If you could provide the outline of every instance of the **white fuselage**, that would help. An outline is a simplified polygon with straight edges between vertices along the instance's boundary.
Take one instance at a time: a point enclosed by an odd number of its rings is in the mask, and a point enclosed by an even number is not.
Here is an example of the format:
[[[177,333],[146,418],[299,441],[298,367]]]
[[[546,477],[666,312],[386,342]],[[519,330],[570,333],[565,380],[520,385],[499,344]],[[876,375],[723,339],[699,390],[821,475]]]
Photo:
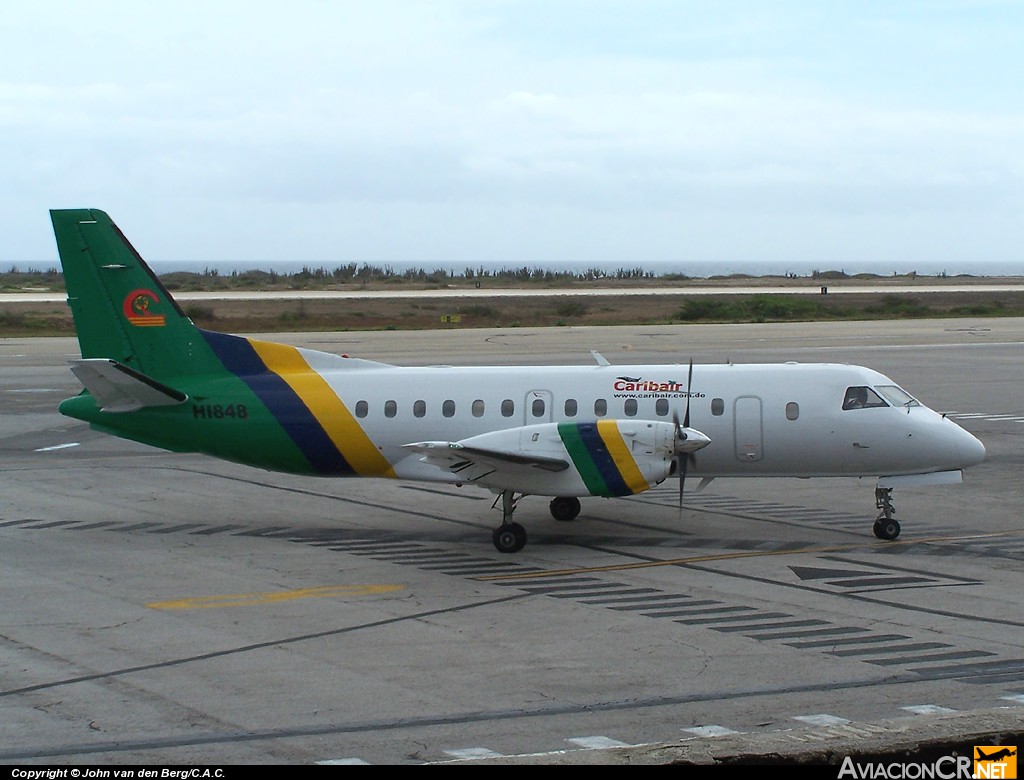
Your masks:
[[[705,434],[711,443],[697,453],[688,473],[704,477],[745,476],[889,476],[957,470],[980,462],[985,457],[982,443],[947,418],[916,402],[884,401],[882,388],[896,388],[894,382],[876,371],[848,364],[784,364],[756,365],[695,365],[689,395],[689,426]],[[687,414],[687,365],[516,367],[396,367],[362,362],[361,367],[321,373],[394,469],[398,478],[455,482],[460,479],[403,448],[411,442],[438,440],[454,442],[492,432],[550,422],[591,422],[603,419],[671,422]],[[869,388],[881,403],[869,407],[843,408],[850,388]]]

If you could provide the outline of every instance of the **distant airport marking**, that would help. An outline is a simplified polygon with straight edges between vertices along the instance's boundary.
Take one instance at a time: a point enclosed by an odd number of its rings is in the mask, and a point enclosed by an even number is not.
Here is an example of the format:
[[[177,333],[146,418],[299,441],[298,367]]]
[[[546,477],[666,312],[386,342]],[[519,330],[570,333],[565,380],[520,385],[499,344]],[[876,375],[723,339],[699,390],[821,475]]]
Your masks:
[[[340,758],[338,759],[331,759],[314,762],[318,765],[371,765],[367,761],[357,758]]]
[[[309,598],[318,598],[375,595],[394,592],[403,589],[405,585],[391,584],[382,585],[350,585],[330,586],[271,592],[194,597],[146,604],[149,608],[166,610],[203,609],[263,605]]]
[[[911,706],[904,706],[899,709],[920,715],[949,714],[957,712],[956,710],[949,708],[936,705],[913,705]]]
[[[598,750],[629,747],[633,747],[628,743],[618,741],[605,736],[592,736],[588,737],[582,737],[570,738],[565,741],[588,750]]]
[[[835,726],[846,725],[852,722],[847,719],[827,714],[814,714],[812,715],[794,716],[793,719],[813,726]]]
[[[45,452],[65,449],[80,446],[80,443],[76,442],[71,442],[73,443],[68,443],[46,447],[36,449],[35,452]]]
[[[1024,414],[1018,413],[1012,413],[1010,414],[998,413],[966,412],[950,411],[945,415],[952,418],[967,420],[983,420],[1024,422]]]
[[[503,754],[494,751],[487,748],[477,747],[455,750],[444,750],[443,752],[453,758],[463,760],[467,760],[485,758],[503,758]]]
[[[22,389],[16,389],[6,390],[5,392],[12,394],[30,394],[45,393],[64,392],[55,388],[24,388]]]
[[[733,735],[742,733],[719,725],[711,724],[707,725],[683,729],[681,730],[697,737],[715,737]]]

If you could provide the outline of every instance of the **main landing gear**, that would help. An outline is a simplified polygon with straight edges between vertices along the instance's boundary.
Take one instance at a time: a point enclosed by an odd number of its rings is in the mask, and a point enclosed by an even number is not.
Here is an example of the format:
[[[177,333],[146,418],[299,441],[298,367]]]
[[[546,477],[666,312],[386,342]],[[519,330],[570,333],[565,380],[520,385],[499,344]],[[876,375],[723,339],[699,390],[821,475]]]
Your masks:
[[[875,487],[876,508],[881,510],[873,525],[873,533],[877,538],[885,540],[895,540],[899,535],[901,530],[899,522],[893,517],[895,510],[892,504],[892,488],[885,488]]]
[[[492,538],[495,548],[501,553],[514,553],[519,551],[525,546],[527,539],[526,531],[520,524],[513,522],[512,518],[518,502],[523,497],[522,493],[517,497],[513,490],[503,490],[495,501],[495,507],[500,499],[502,504],[503,518],[502,525],[493,531]],[[565,522],[573,520],[580,514],[581,506],[579,499],[575,497],[554,497],[550,503],[550,511],[555,520]]]
[[[574,520],[579,514],[581,510],[581,505],[579,499],[575,497],[557,497],[552,499],[549,505],[550,512],[555,520],[565,522]]]
[[[494,530],[492,537],[495,548],[501,553],[514,553],[519,551],[526,545],[527,537],[525,529],[519,524],[512,521],[512,517],[521,494],[518,499],[512,490],[503,490],[496,501],[500,499],[502,503],[503,519],[501,526]]]

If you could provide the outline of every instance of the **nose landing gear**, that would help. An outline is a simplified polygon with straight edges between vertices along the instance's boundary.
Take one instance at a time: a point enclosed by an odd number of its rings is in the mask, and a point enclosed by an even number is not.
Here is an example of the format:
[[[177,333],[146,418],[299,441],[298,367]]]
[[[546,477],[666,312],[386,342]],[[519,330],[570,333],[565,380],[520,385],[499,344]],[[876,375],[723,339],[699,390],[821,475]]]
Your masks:
[[[874,522],[873,533],[877,538],[885,540],[895,540],[899,535],[901,530],[899,522],[893,517],[895,510],[892,503],[892,488],[875,487],[876,506],[881,512]]]

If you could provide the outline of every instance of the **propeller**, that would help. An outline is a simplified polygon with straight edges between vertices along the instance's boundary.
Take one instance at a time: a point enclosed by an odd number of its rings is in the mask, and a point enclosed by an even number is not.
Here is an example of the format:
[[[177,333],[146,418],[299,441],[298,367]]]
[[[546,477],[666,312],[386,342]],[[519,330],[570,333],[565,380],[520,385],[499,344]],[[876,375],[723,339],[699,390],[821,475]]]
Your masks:
[[[673,412],[674,438],[674,461],[675,469],[679,477],[679,508],[681,513],[684,488],[688,467],[696,464],[695,452],[710,444],[710,438],[700,431],[690,427],[690,403],[693,369],[693,363],[691,358],[689,369],[686,394],[687,398],[683,419],[681,424],[677,413]]]
[[[686,397],[686,402],[682,427],[680,425],[677,411],[673,415],[673,421],[675,429],[675,442],[681,442],[687,440],[687,435],[684,429],[688,429],[690,424],[690,395],[692,383],[693,361],[691,357],[689,364]],[[692,452],[684,453],[682,448],[676,446],[676,470],[679,477],[679,487],[678,500],[680,513],[681,512],[687,466],[690,459],[694,457]]]

